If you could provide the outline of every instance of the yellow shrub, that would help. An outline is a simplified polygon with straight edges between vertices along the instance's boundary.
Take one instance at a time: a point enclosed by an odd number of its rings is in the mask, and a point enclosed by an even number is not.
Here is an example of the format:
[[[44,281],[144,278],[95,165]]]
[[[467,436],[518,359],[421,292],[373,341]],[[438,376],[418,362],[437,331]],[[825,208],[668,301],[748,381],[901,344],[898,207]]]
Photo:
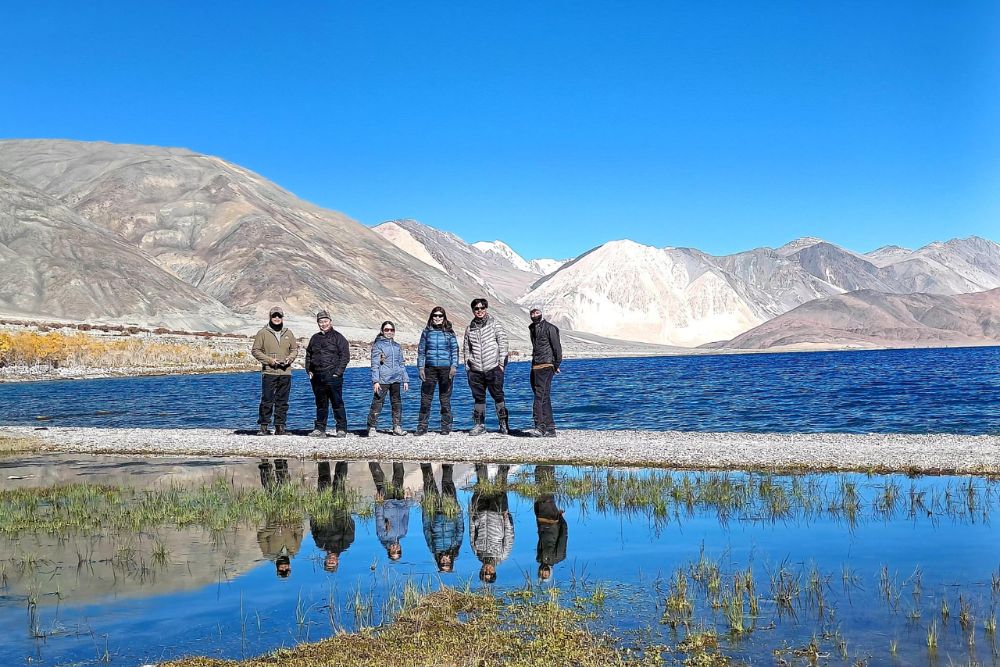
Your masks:
[[[59,332],[12,332],[0,331],[0,365],[37,365],[110,368],[159,368],[177,366],[244,366],[248,364],[245,349],[217,350],[212,343],[202,341],[183,341],[169,342],[139,338],[106,339],[78,332],[68,334]]]

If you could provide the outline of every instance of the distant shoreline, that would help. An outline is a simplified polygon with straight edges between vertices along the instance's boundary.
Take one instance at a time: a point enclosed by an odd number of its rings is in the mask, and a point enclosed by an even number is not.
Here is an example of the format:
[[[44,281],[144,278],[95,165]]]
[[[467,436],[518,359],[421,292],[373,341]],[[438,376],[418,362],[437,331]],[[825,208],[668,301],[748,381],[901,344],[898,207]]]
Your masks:
[[[257,363],[249,363],[244,365],[177,367],[122,368],[52,367],[0,367],[0,384],[10,384],[64,380],[81,380],[173,376],[260,372]],[[565,360],[622,359],[671,357],[733,356],[767,354],[792,354],[822,352],[862,352],[920,350],[1000,348],[996,343],[985,343],[981,345],[878,347],[836,346],[809,345],[791,346],[780,349],[749,350],[709,349],[696,348],[683,352],[673,351],[657,354],[645,349],[629,353],[621,353],[610,355],[573,355]],[[348,367],[367,367],[370,363],[365,359],[352,359]],[[528,363],[528,358],[511,359],[510,363]],[[365,344],[351,340],[351,346],[360,346]],[[413,362],[407,354],[407,365],[413,366]]]

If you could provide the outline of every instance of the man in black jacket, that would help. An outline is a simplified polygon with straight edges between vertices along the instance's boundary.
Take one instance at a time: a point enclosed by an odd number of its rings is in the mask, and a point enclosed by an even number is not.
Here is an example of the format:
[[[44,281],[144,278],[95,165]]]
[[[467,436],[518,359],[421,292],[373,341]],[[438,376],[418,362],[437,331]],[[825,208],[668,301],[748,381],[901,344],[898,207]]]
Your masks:
[[[560,372],[559,368],[562,362],[562,351],[559,330],[556,326],[543,319],[541,306],[533,306],[529,313],[532,322],[529,326],[530,336],[533,348],[530,382],[534,396],[533,409],[534,428],[527,431],[531,435],[536,436],[555,437],[556,433],[551,403],[551,386],[554,375]]]
[[[568,539],[568,524],[563,516],[564,511],[557,506],[554,494],[556,487],[554,466],[542,465],[535,467],[535,482],[539,492],[535,500],[534,505],[538,534],[538,542],[536,552],[536,560],[539,564],[538,575],[540,581],[549,581],[552,576],[552,567],[565,559]]]
[[[345,437],[347,433],[347,418],[345,405],[342,397],[343,383],[343,375],[350,359],[349,343],[344,336],[332,328],[332,322],[327,311],[323,310],[317,313],[317,323],[320,331],[312,336],[306,349],[305,366],[311,382],[316,402],[315,428],[309,435],[315,437],[325,437],[327,424],[329,404],[332,404],[336,426],[335,437]]]

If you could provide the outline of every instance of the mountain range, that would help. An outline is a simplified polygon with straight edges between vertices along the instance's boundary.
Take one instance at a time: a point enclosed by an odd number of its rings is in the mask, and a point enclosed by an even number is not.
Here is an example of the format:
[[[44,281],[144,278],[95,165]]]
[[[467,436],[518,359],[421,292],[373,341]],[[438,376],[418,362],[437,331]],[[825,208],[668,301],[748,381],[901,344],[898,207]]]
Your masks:
[[[816,345],[972,344],[996,339],[992,306],[1000,286],[1000,244],[976,237],[933,243],[915,250],[889,245],[865,254],[850,251],[818,238],[800,238],[778,248],[760,248],[718,257],[693,248],[654,248],[626,240],[610,241],[571,260],[525,259],[500,240],[472,243],[411,219],[390,220],[370,229],[344,215],[312,205],[244,167],[185,149],[54,140],[0,140],[0,314],[24,318],[58,318],[72,321],[129,323],[191,329],[248,330],[260,325],[271,303],[283,304],[295,326],[311,326],[314,311],[328,309],[337,327],[355,339],[369,337],[383,319],[396,321],[403,339],[415,338],[432,305],[444,305],[458,326],[465,324],[470,299],[487,295],[492,311],[524,343],[527,307],[537,304],[577,343],[590,351],[632,348],[647,353],[666,346],[748,349]]]
[[[683,346],[696,346],[732,338],[808,302],[825,299],[856,290],[868,290],[886,294],[925,293],[935,295],[951,295],[989,290],[1000,287],[1000,244],[977,237],[932,243],[917,250],[883,247],[865,256],[815,238],[798,239],[777,249],[759,248],[727,256],[713,256],[692,248],[655,248],[628,241],[612,241],[592,250],[535,282],[531,290],[518,300],[523,305],[534,303],[543,304],[556,324],[609,337]]]

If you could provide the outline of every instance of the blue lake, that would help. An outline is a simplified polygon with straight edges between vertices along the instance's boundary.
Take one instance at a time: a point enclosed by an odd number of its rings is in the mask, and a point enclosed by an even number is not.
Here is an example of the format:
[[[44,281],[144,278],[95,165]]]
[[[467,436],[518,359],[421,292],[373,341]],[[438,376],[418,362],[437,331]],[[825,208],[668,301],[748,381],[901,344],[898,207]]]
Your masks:
[[[563,428],[768,432],[929,433],[1000,434],[1000,347],[943,349],[665,357],[566,361],[552,388],[556,424]],[[49,417],[45,424],[66,426],[254,428],[260,389],[258,373],[63,381],[0,385],[0,422],[37,425],[36,416]],[[512,427],[525,428],[531,425],[531,396],[527,363],[511,363],[505,385]],[[345,375],[345,393],[350,429],[364,429],[370,398],[369,369],[351,367]],[[313,396],[305,373],[295,372],[288,426],[294,429],[310,429],[314,415]],[[457,429],[471,427],[471,399],[464,371],[460,369],[452,397]],[[404,397],[404,426],[414,429],[420,392],[415,383]],[[380,423],[388,426],[389,409],[386,405]],[[437,403],[432,409],[432,429],[437,423]],[[495,417],[490,413],[488,423],[495,426]]]
[[[498,563],[494,591],[501,595],[528,587],[557,593],[566,604],[600,590],[605,599],[593,625],[628,640],[632,632],[672,645],[684,634],[665,607],[679,571],[687,578],[697,626],[718,628],[726,653],[746,662],[772,664],[775,647],[801,647],[816,637],[827,664],[852,665],[860,658],[874,664],[998,664],[996,637],[984,628],[1000,601],[1000,538],[990,523],[1000,498],[996,481],[972,478],[841,475],[781,476],[558,467],[553,471],[563,483],[589,483],[595,491],[576,495],[560,493],[554,498],[566,521],[565,558],[554,564],[551,581],[540,581],[537,561],[540,536],[534,510],[537,492],[518,491],[518,483],[534,481],[538,468],[530,465],[511,468],[503,495],[512,518],[513,542],[509,555]],[[478,474],[470,464],[454,466],[458,506],[465,526],[453,573],[438,573],[424,534],[420,500],[423,478],[417,463],[402,466],[410,524],[400,539],[402,559],[390,561],[369,511],[351,516],[352,537],[341,551],[337,571],[326,571],[316,528],[325,518],[302,516],[285,523],[291,575],[277,577],[274,540],[268,526],[239,524],[223,530],[161,526],[133,534],[119,529],[51,534],[28,532],[0,537],[0,622],[0,664],[141,664],[194,653],[239,659],[381,621],[391,601],[408,582],[428,591],[440,585],[479,588],[480,559],[471,546],[469,527]],[[197,484],[220,478],[233,485],[260,488],[260,462],[246,459],[150,460],[104,457],[34,455],[0,461],[5,488],[47,486],[75,481],[113,485]],[[752,569],[760,608],[753,616],[753,631],[739,638],[729,637],[725,617],[712,601],[732,588],[733,576]],[[368,462],[347,462],[345,485],[372,506],[374,483]],[[321,462],[289,460],[287,483],[317,489]],[[932,621],[940,631],[940,647],[930,656],[924,637]],[[797,589],[783,608],[778,581],[783,577]],[[150,556],[155,543],[168,546],[164,559]],[[974,619],[967,625],[958,619],[962,608]],[[441,481],[441,465],[433,464],[434,480]],[[639,495],[629,490],[653,482]]]

